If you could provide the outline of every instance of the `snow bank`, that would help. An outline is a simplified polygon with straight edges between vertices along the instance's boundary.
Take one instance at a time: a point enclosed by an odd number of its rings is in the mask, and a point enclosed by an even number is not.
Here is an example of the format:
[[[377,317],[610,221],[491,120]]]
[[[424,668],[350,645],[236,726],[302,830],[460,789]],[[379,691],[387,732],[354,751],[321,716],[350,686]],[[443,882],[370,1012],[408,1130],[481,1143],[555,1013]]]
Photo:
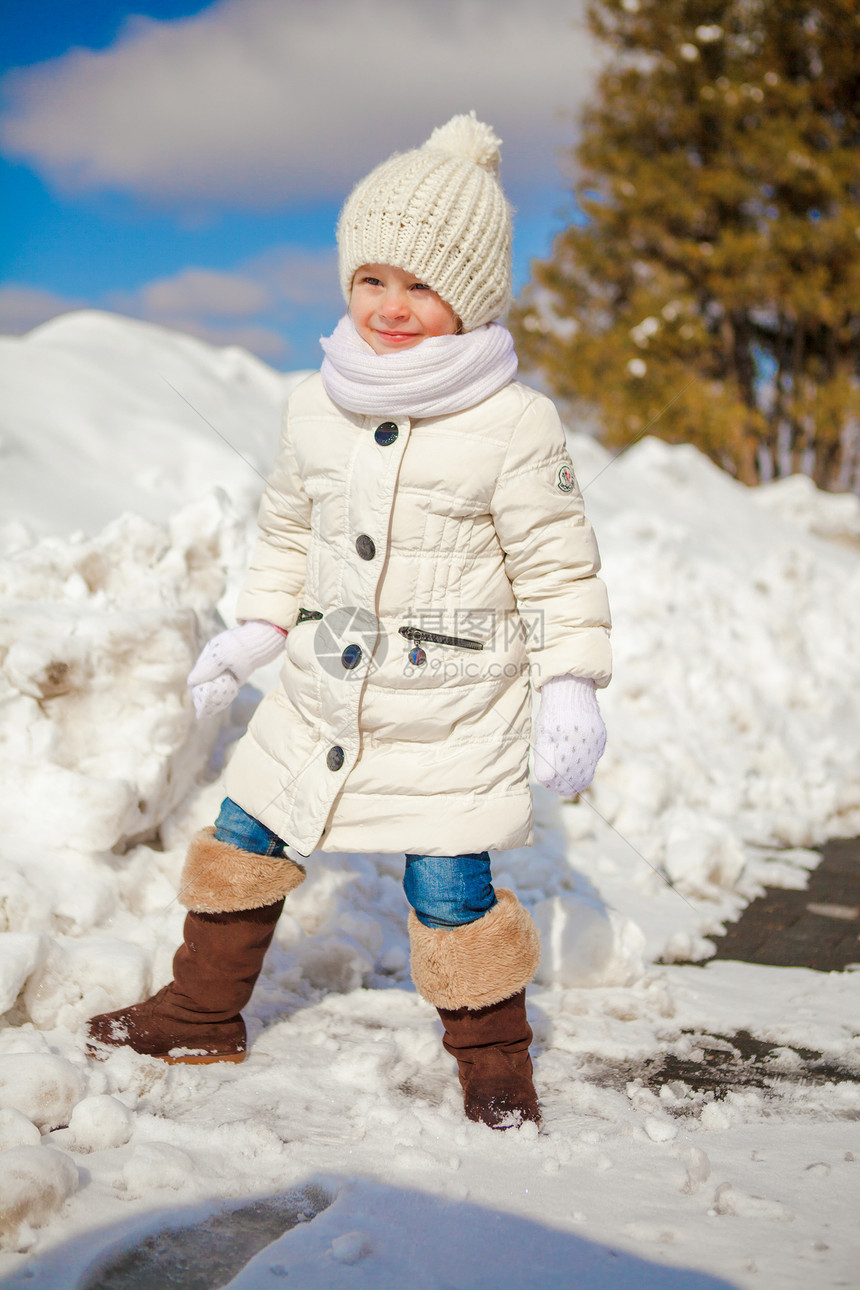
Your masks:
[[[594,447],[586,446],[585,497],[599,536],[614,613],[615,681],[601,698],[609,730],[608,749],[590,796],[596,809],[687,894],[714,895],[735,885],[743,867],[741,842],[793,848],[860,829],[860,766],[856,751],[860,722],[860,562],[856,551],[810,535],[806,521],[774,516],[753,492],[734,482],[694,449],[647,438],[610,464],[596,462]]]
[[[21,337],[0,337],[0,384],[4,392],[0,428],[0,551],[27,544],[27,533],[65,535],[78,527],[94,533],[123,511],[131,510],[161,524],[188,502],[221,486],[237,499],[243,511],[253,509],[261,478],[271,466],[281,410],[287,395],[303,374],[280,375],[237,346],[221,349],[157,325],[94,311],[64,314]]]
[[[860,545],[860,497],[852,493],[836,494],[820,491],[809,476],[795,475],[762,485],[751,494],[752,499],[760,506],[816,535],[855,546]]]
[[[164,529],[134,516],[119,517],[97,538],[47,539],[0,562],[0,701],[3,717],[0,750],[6,789],[0,805],[0,826],[7,848],[29,867],[33,851],[52,846],[87,853],[110,850],[140,836],[152,835],[167,813],[186,795],[208,758],[216,731],[211,724],[196,724],[183,682],[203,640],[218,626],[214,606],[224,590],[224,567],[233,560],[240,531],[224,496],[213,496],[179,513]]]
[[[0,798],[0,930],[10,934],[0,939],[0,1007],[5,1013],[19,1000],[26,1016],[40,1027],[78,1023],[94,1007],[116,1007],[140,999],[151,983],[154,943],[139,945],[121,918],[148,901],[163,910],[174,897],[177,860],[158,850],[159,829],[172,810],[185,800],[209,762],[219,734],[218,723],[197,723],[184,680],[204,640],[222,625],[216,609],[230,570],[245,557],[244,529],[224,494],[214,493],[159,526],[132,515],[119,516],[97,537],[47,538],[0,561],[0,773],[5,790]],[[133,869],[117,858],[143,838],[153,842],[143,896],[135,886]]]

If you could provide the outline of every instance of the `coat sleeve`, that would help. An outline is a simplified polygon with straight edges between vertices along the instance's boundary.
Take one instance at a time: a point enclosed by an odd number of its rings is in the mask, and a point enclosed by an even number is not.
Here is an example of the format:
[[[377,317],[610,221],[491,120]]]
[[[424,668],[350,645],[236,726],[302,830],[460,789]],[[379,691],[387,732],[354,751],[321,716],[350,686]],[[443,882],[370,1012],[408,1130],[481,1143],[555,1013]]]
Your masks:
[[[550,677],[567,674],[593,679],[599,688],[608,684],[612,673],[609,641],[610,617],[606,587],[598,575],[600,560],[592,527],[585,515],[582,496],[575,479],[558,413],[550,400],[538,394],[527,406],[513,433],[491,503],[493,519],[525,632],[533,685],[537,690]]]
[[[278,454],[264,491],[258,514],[259,534],[253,550],[249,569],[237,602],[236,615],[240,620],[263,619],[285,629],[291,628],[295,623],[306,578],[307,556],[310,538],[311,501],[304,488],[291,432],[290,407],[288,402]]]

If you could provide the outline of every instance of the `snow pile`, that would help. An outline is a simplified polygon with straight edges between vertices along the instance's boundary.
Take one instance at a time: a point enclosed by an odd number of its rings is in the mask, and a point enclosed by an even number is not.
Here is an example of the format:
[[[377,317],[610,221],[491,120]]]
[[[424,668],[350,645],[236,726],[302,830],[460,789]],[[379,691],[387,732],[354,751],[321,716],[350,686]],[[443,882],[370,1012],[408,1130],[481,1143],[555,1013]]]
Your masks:
[[[810,533],[823,537],[852,544],[860,544],[860,497],[853,493],[835,494],[820,491],[807,475],[795,475],[762,485],[751,495],[757,504],[777,515],[800,526]]]
[[[0,755],[7,790],[0,806],[0,823],[6,848],[30,865],[34,848],[65,847],[81,852],[105,851],[154,832],[169,811],[185,796],[209,757],[215,730],[195,722],[183,682],[202,642],[217,626],[215,607],[224,586],[223,566],[236,557],[237,525],[225,501],[214,497],[177,515],[165,529],[129,515],[116,520],[96,539],[47,540],[0,562],[0,702],[3,714]]]
[[[165,528],[132,516],[121,516],[95,538],[47,539],[0,562],[0,712],[0,762],[5,790],[0,802],[3,865],[0,871],[0,929],[9,933],[0,943],[0,1005],[8,1011],[19,996],[24,1015],[41,1028],[86,1015],[93,1005],[116,1007],[142,997],[151,981],[151,952],[115,919],[136,909],[128,872],[115,857],[143,838],[155,838],[166,817],[188,794],[209,762],[219,731],[215,723],[196,723],[184,680],[204,640],[221,625],[215,607],[224,589],[225,572],[244,557],[244,531],[224,496],[215,494],[177,514]],[[147,899],[163,909],[175,895],[175,871],[156,853],[147,878]]]
[[[65,314],[20,337],[0,337],[0,385],[4,390],[0,427],[0,551],[26,545],[29,533],[66,535],[74,529],[99,530],[125,509],[162,523],[190,501],[220,485],[251,511],[273,456],[280,413],[287,395],[303,374],[280,375],[240,348],[219,349],[156,325],[93,311]]]
[[[688,894],[714,896],[736,884],[743,868],[742,842],[792,848],[860,829],[860,771],[856,735],[860,722],[860,563],[856,551],[818,539],[801,526],[773,516],[751,491],[733,481],[692,448],[646,439],[610,464],[595,446],[583,443],[585,498],[598,532],[613,606],[616,679],[601,699],[609,730],[608,750],[590,796],[598,811]]]

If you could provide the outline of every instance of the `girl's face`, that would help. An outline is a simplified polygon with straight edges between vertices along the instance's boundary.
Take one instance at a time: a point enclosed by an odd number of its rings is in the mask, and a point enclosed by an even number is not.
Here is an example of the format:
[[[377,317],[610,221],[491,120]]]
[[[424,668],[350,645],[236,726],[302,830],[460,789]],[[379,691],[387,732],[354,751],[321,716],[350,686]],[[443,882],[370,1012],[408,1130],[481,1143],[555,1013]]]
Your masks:
[[[433,290],[407,271],[387,265],[370,264],[359,267],[353,278],[349,309],[356,330],[378,355],[417,347],[425,338],[458,333],[461,324],[450,306]]]

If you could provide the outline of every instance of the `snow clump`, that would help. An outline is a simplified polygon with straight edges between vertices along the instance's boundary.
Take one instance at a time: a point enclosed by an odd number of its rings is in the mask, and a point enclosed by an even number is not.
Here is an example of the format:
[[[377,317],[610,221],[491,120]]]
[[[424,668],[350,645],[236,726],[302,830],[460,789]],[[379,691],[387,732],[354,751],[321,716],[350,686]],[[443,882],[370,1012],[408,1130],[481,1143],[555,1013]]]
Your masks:
[[[0,1248],[25,1251],[32,1245],[35,1239],[32,1229],[44,1226],[78,1188],[78,1171],[73,1161],[66,1155],[48,1147],[20,1146],[0,1154]]]
[[[76,1067],[63,1058],[49,1053],[7,1053],[0,1056],[0,1104],[6,1108],[14,1108],[41,1129],[53,1129],[67,1124],[73,1109],[84,1095],[84,1083]]]
[[[632,985],[644,975],[643,953],[645,946],[645,936],[635,922],[604,905],[601,900],[591,900],[586,897],[557,895],[536,905],[532,913],[541,938],[541,960],[536,979],[543,985],[559,985],[565,988]]]
[[[4,1152],[19,1146],[38,1146],[41,1141],[41,1132],[27,1117],[14,1107],[3,1107],[0,1111],[0,1153]]]
[[[0,1014],[9,1010],[14,1004],[22,988],[28,979],[44,958],[47,945],[46,939],[40,935],[28,932],[17,932],[7,931],[0,941]]]
[[[117,1099],[107,1094],[99,1094],[85,1098],[76,1105],[70,1118],[68,1127],[69,1143],[75,1150],[87,1152],[113,1149],[127,1143],[133,1131],[134,1117],[131,1111]]]

